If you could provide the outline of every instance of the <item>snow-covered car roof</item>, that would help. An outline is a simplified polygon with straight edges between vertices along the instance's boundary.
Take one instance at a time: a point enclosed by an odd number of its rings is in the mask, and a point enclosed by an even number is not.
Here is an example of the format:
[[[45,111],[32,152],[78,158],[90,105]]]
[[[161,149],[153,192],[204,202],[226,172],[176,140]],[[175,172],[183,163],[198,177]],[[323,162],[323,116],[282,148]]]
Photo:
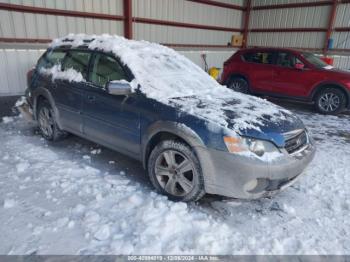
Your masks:
[[[71,34],[64,37],[53,40],[50,47],[54,48],[68,45],[72,47],[76,47],[84,45],[93,50],[99,50],[115,54],[132,72],[135,78],[132,82],[132,87],[140,86],[140,91],[144,93],[147,97],[154,99],[162,103],[172,105],[176,104],[185,112],[194,114],[204,119],[211,124],[217,124],[222,127],[232,129],[236,131],[244,129],[258,129],[269,121],[277,121],[285,120],[287,115],[291,115],[288,111],[280,108],[265,100],[235,92],[221,85],[199,67],[184,56],[174,50],[159,44],[143,41],[129,40],[123,37],[113,35],[99,35]]]

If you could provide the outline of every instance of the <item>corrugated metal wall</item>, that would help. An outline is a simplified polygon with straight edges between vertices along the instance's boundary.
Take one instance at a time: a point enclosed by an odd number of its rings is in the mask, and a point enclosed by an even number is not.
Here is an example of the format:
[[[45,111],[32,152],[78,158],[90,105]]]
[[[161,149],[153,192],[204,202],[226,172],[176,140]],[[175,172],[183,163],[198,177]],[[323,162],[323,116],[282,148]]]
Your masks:
[[[298,3],[315,2],[320,1],[318,0],[252,0],[252,6],[261,6],[270,5],[281,4]]]
[[[21,5],[41,7],[58,9],[79,11],[88,12],[108,14],[112,14],[116,15],[117,14],[121,15],[123,8],[123,4],[122,0],[97,0],[99,1],[93,0],[1,0],[0,3],[7,3]]]
[[[196,3],[184,0],[133,0],[133,15],[137,17],[154,19],[203,25],[226,27],[233,28],[241,28],[243,13],[242,11],[213,6]],[[186,44],[202,44],[225,45],[229,42],[233,33],[229,32],[177,27],[137,23],[134,23],[134,39],[141,39],[163,43]],[[232,4],[235,1],[224,1]],[[241,5],[241,1],[235,3]]]
[[[123,35],[123,23],[120,21],[74,17],[61,16],[41,14],[36,14],[8,11],[0,10],[0,37],[11,38],[36,38],[49,39],[54,38],[71,33],[79,33],[96,34],[109,33]],[[0,2],[4,2],[14,4],[20,4],[28,6],[32,6],[59,9],[76,11],[91,12],[96,13],[122,15],[122,0],[62,0],[58,1],[52,0],[0,0]]]
[[[253,32],[249,34],[249,38],[248,45],[251,46],[259,46],[276,47],[307,48],[322,48],[324,43],[324,33],[320,32],[281,32],[259,33],[253,33]]]
[[[329,6],[319,6],[315,7],[291,8],[281,9],[259,10],[253,10],[251,13],[251,18],[249,28],[259,29],[294,28],[327,28],[328,20],[331,7]],[[325,32],[273,32],[269,33],[251,32],[249,36],[249,40],[248,45],[253,46],[267,46],[305,48],[312,48],[316,49],[323,48]],[[316,0],[304,1],[306,0],[254,0],[251,6],[258,6],[279,4],[298,3],[312,2]]]
[[[1,81],[0,86],[0,96],[13,95],[19,95],[23,94],[26,87],[26,74],[29,69],[34,65],[40,56],[45,50],[16,49],[0,49],[0,77]]]
[[[335,22],[335,27],[350,27],[350,4],[342,4],[337,7],[337,14]],[[350,49],[350,32],[333,32],[332,37],[334,40],[334,48],[346,49]]]

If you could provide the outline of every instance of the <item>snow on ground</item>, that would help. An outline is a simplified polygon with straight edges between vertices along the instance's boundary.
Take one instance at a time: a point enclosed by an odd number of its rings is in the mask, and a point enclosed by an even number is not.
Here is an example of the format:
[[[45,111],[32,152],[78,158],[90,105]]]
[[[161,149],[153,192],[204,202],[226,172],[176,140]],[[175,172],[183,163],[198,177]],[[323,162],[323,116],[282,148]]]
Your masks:
[[[42,139],[33,126],[18,117],[5,119],[0,125],[0,229],[1,235],[0,254],[204,254],[350,254],[350,248],[350,174],[350,127],[349,116],[325,116],[303,111],[297,112],[314,135],[318,148],[316,157],[303,176],[296,184],[272,198],[253,201],[224,201],[209,196],[198,204],[173,203],[163,196],[154,193],[140,164],[128,158],[82,139],[71,136],[62,142],[49,143]]]

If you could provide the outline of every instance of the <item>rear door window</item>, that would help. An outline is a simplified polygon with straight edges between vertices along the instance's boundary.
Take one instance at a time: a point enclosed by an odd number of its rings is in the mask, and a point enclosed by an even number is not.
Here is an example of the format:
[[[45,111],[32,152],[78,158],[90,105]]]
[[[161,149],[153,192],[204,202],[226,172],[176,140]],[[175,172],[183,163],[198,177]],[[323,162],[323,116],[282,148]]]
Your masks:
[[[243,57],[244,61],[253,63],[264,64],[273,64],[273,52],[249,52],[243,55]]]
[[[64,58],[66,54],[66,52],[61,50],[53,50],[49,51],[39,60],[38,65],[38,69],[45,68],[50,68],[54,66],[55,65],[60,65]]]
[[[66,57],[63,62],[63,70],[66,70],[71,68],[78,72],[80,72],[85,80],[87,80],[89,63],[91,55],[91,53],[87,51],[69,51]]]
[[[294,55],[288,52],[279,52],[277,55],[276,64],[279,66],[291,68],[294,68],[295,66],[295,64],[300,63],[302,64],[302,62]]]
[[[97,54],[95,57],[92,68],[91,77],[91,82],[100,87],[104,88],[109,81],[118,80],[127,80],[127,76],[123,68],[118,61],[114,58],[110,56],[102,54]]]

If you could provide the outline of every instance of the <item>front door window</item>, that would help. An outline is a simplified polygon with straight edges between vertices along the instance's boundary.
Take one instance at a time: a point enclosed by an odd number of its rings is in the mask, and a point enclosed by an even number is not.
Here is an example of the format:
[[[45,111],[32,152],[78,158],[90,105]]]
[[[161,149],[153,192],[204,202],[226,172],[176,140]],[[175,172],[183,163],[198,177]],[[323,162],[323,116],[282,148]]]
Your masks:
[[[91,82],[98,86],[102,88],[104,88],[108,82],[115,80],[125,80],[128,78],[127,77],[124,70],[121,66],[117,60],[110,56],[102,54],[97,54],[95,58],[91,75]]]

